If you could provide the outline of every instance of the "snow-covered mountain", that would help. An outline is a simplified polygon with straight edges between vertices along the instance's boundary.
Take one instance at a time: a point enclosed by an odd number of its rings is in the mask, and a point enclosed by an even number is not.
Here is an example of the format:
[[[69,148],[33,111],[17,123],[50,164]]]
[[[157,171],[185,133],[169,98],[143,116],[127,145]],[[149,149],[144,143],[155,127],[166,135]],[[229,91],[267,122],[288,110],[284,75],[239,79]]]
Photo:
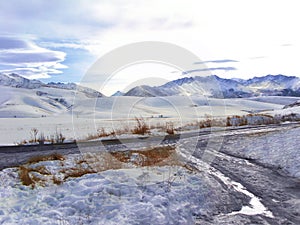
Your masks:
[[[123,93],[124,92],[119,91],[115,92],[112,96],[111,94],[112,97],[117,96],[123,96],[125,94]]]
[[[43,86],[43,84],[41,81],[35,80],[30,80],[23,77],[17,74],[16,74],[13,73],[8,75],[4,74],[0,74],[0,85],[3,86],[8,86],[12,87],[21,88],[34,89]]]
[[[101,97],[104,95],[103,94],[90,88],[85,87],[78,85],[74,83],[63,83],[59,82],[57,83],[51,82],[47,84],[44,83],[38,80],[31,80],[14,73],[10,74],[0,74],[0,86],[6,86],[18,88],[35,89],[41,88],[42,87],[55,88],[69,90],[76,90],[76,91],[84,93],[87,97]]]
[[[76,99],[82,103],[90,101],[94,101],[94,98],[103,97],[101,93],[89,88],[84,87],[71,83],[66,84],[62,83],[50,83],[46,84],[37,80],[30,80],[16,74],[4,75],[6,74],[0,74],[0,118],[5,117],[5,118],[14,117],[20,118],[21,117],[42,117],[66,113],[70,114],[74,107],[74,97],[76,94]]]
[[[161,96],[184,95],[202,95],[214,97],[221,97],[230,98],[260,96],[300,96],[300,81],[299,77],[279,75],[269,75],[262,77],[256,77],[247,80],[239,79],[226,79],[213,75],[214,76],[200,77],[199,76],[193,77],[187,77],[172,81],[160,86],[151,87],[146,85],[135,87],[123,95],[128,96],[135,96],[146,97]]]
[[[123,95],[126,96],[133,96],[148,97],[163,96],[167,96],[167,92],[166,94],[163,89],[161,92],[160,88],[156,87],[152,87],[147,85],[142,85],[133,88]]]

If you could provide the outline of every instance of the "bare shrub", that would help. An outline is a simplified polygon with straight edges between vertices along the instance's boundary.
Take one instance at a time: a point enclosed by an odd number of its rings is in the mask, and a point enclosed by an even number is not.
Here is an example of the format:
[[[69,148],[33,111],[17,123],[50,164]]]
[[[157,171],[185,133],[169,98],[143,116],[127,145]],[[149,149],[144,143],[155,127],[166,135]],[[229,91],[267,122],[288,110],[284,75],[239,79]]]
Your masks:
[[[129,133],[130,131],[130,129],[128,125],[124,125],[122,131],[121,129],[121,133],[123,131],[125,133]],[[120,132],[120,129],[119,130]]]
[[[98,137],[106,137],[110,135],[110,134],[106,132],[104,128],[102,127],[103,128],[99,128],[97,131]]]
[[[231,121],[231,117],[228,116],[226,119],[226,126],[232,126]]]
[[[121,130],[113,130],[109,132],[106,132],[104,128],[100,128],[96,130],[98,131],[97,132],[96,134],[90,133],[88,134],[86,138],[82,139],[83,141],[86,140],[92,140],[97,139],[102,137],[117,136],[115,135],[125,133]]]
[[[43,145],[44,144],[46,139],[43,132],[41,132],[38,139],[39,144]]]
[[[135,117],[136,125],[134,129],[132,131],[133,134],[136,134],[143,135],[147,133],[151,133],[150,132],[149,126],[146,123],[143,117],[139,118]]]
[[[54,135],[50,135],[50,137],[48,138],[51,144],[54,144],[55,142],[55,140]]]
[[[27,140],[23,140],[19,142],[14,143],[17,145],[24,145],[28,144],[28,141]]]
[[[89,133],[86,138],[82,139],[85,140],[93,140],[99,138],[98,134],[95,134]]]
[[[226,126],[236,126],[255,125],[263,125],[276,124],[280,123],[280,119],[278,115],[277,115],[274,117],[270,115],[266,114],[262,114],[256,113],[258,114],[251,114],[253,113],[241,116],[235,115],[230,117],[230,116],[227,117],[226,122]]]
[[[55,139],[56,144],[57,143],[63,143],[65,139],[65,138],[61,132],[58,132],[57,129],[54,137]]]
[[[109,133],[111,134],[109,135],[116,136],[116,134],[117,134],[115,130],[113,130]]]
[[[39,135],[39,132],[37,128],[32,128],[30,132],[31,139],[29,140],[24,140],[16,144],[21,145],[23,145],[29,143],[36,143],[43,144],[47,141],[51,143],[52,144],[59,143],[63,143],[65,140],[66,139],[64,135],[56,130],[55,134],[53,134],[49,136],[46,137],[42,131]]]
[[[172,122],[167,122],[166,125],[166,133],[170,135],[174,135],[175,134],[174,125]]]
[[[202,128],[206,128],[211,127],[212,123],[211,125],[211,120],[209,119],[202,121],[199,122],[199,127]]]
[[[33,142],[37,142],[37,138],[38,132],[39,132],[37,128],[32,128],[30,132],[31,137],[31,141]]]

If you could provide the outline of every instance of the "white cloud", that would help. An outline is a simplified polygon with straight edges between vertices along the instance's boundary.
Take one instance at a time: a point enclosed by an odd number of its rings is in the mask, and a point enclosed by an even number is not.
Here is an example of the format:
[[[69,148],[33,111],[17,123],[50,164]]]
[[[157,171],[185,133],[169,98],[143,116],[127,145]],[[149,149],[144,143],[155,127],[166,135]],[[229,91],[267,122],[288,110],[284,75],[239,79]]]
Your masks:
[[[59,51],[54,51],[37,46],[32,40],[27,40],[19,39],[15,37],[10,37],[6,36],[2,37],[0,35],[0,68],[4,68],[9,67],[9,69],[1,69],[0,72],[5,73],[13,73],[15,72],[29,78],[50,78],[52,74],[59,74],[63,72],[59,69],[66,69],[68,67],[60,63],[65,60],[66,53]]]
[[[298,11],[298,1],[294,0],[285,1],[273,0],[249,0],[245,1],[235,0],[163,0],[142,1],[130,0],[125,1],[119,0],[104,0],[100,1],[90,0],[79,0],[71,4],[66,0],[43,1],[33,0],[29,2],[12,0],[0,2],[0,21],[10,21],[9,23],[0,22],[0,30],[9,33],[18,34],[30,33],[44,38],[60,40],[60,43],[50,41],[43,46],[51,48],[63,48],[84,49],[96,56],[100,56],[122,45],[142,41],[163,41],[173,43],[185,48],[196,54],[204,61],[223,59],[233,59],[239,61],[233,64],[224,65],[224,67],[235,67],[237,70],[217,70],[212,72],[220,76],[245,78],[265,75],[271,73],[275,74],[300,75],[297,60],[300,56],[300,36],[298,26],[300,15]],[[46,53],[41,56],[47,58],[53,53]],[[64,55],[54,54],[60,59],[64,58]],[[216,68],[209,63],[207,67]],[[288,47],[281,46],[289,43]],[[8,60],[9,56],[2,60]]]

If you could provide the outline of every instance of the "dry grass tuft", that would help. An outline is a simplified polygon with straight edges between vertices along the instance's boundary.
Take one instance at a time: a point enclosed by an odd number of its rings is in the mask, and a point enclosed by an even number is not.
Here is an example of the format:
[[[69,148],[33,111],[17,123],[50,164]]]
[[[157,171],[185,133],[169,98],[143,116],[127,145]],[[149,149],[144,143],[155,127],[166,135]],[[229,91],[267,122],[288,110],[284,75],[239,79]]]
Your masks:
[[[51,173],[47,170],[45,166],[41,165],[42,166],[38,166],[34,168],[30,169],[30,171],[38,172],[39,173],[43,175],[51,175]]]
[[[35,156],[29,159],[27,162],[29,164],[37,163],[41,161],[45,161],[58,160],[62,161],[65,160],[65,157],[62,155],[58,153],[52,153],[54,154],[47,155]]]
[[[118,160],[124,163],[132,163],[138,166],[150,166],[159,165],[174,164],[178,164],[178,161],[176,153],[175,148],[174,146],[160,146],[156,147],[144,150],[134,150],[118,152],[115,152],[109,153],[113,156]]]
[[[116,130],[118,131],[113,130],[109,132],[107,132],[103,127],[98,129],[97,128],[97,133],[95,134],[92,133],[88,134],[86,138],[82,139],[82,141],[94,140],[99,138],[112,136],[116,136],[116,134],[121,134],[126,132],[121,130]]]
[[[97,171],[90,168],[86,168],[80,167],[81,168],[76,168],[70,169],[66,171],[65,172],[64,180],[65,180],[71,177],[72,178],[82,177],[83,175],[90,174],[98,172]]]
[[[58,185],[59,185],[69,178],[74,178],[81,177],[87,174],[97,173],[102,171],[125,168],[131,168],[137,166],[165,166],[167,165],[174,166],[172,165],[183,166],[179,161],[178,157],[175,150],[175,146],[159,146],[141,150],[133,150],[121,152],[107,152],[85,153],[74,159],[73,163],[69,166],[62,165],[62,167],[54,174],[43,165],[37,165],[33,163],[48,160],[62,160],[65,158],[58,154],[52,154],[52,155],[36,157],[30,160],[29,163],[19,167],[19,175],[23,185],[32,186],[33,189],[36,185],[45,186],[52,183]]]
[[[21,181],[23,185],[29,186],[30,185],[34,186],[35,182],[32,179],[29,174],[30,170],[27,168],[23,166],[20,166],[19,169],[19,176]]]
[[[38,166],[34,168],[29,168],[24,166],[20,166],[19,169],[19,177],[23,185],[29,186],[31,185],[33,189],[37,183],[40,183],[43,187],[45,182],[46,181],[41,178],[44,175],[51,175],[51,173],[44,167],[46,166]],[[39,175],[41,176],[38,176]]]
[[[174,135],[175,133],[174,124],[172,122],[168,122],[167,124],[166,122],[166,133],[170,135]]]
[[[150,130],[149,126],[148,126],[143,118],[138,118],[136,117],[135,119],[136,123],[137,123],[135,127],[132,131],[133,134],[146,135],[144,134],[150,133]]]
[[[54,176],[52,176],[52,182],[57,185],[59,185],[63,183],[64,182],[60,179]]]

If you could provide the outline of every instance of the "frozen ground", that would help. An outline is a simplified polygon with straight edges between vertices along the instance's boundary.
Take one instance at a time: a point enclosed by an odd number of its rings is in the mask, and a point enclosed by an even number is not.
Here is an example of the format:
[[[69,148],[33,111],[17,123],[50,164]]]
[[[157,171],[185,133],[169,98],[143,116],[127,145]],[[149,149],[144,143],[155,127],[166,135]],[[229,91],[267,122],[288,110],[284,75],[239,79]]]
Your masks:
[[[3,187],[0,189],[6,188],[1,197],[5,201],[5,205],[2,205],[0,220],[2,224],[122,224],[194,224],[196,215],[211,213],[219,204],[217,200],[222,193],[221,185],[217,182],[209,179],[200,174],[191,172],[183,168],[163,167],[155,167],[148,169],[133,169],[111,170],[96,174],[89,174],[76,179],[70,180],[59,186],[53,186],[31,190],[32,189],[20,185],[17,180],[9,180],[10,187]],[[233,198],[226,197],[231,204],[233,209],[238,207]],[[16,176],[15,172],[7,170],[8,176]],[[174,173],[178,174],[176,179],[173,179]],[[8,182],[3,177],[3,182]],[[167,177],[168,173],[172,177]]]
[[[257,161],[267,166],[272,166],[276,168],[280,169],[291,176],[296,177],[300,179],[300,153],[299,155],[300,147],[300,140],[298,135],[300,131],[300,128],[296,128],[294,129],[282,129],[276,132],[270,132],[254,134],[245,134],[241,135],[237,133],[235,136],[237,138],[234,140],[229,140],[224,142],[223,146],[222,151],[241,156]]]
[[[214,158],[210,163],[203,162],[203,152],[212,136],[220,133],[197,137],[187,137],[178,141],[176,150],[179,160],[183,162],[188,166],[174,165],[149,166],[141,168],[129,163],[124,166],[78,177],[68,177],[61,185],[54,185],[49,177],[44,183],[44,187],[38,184],[33,190],[27,186],[22,185],[19,179],[17,168],[8,168],[0,171],[1,190],[0,221],[4,224],[231,224],[300,224],[300,212],[299,155],[299,140],[296,136],[300,130],[297,124],[278,129],[278,127],[263,129],[233,131],[225,132],[223,143],[220,150],[208,149],[207,153]],[[79,154],[67,155],[65,161],[47,161],[31,165],[32,167],[45,166],[51,173],[63,178],[74,167],[78,167]],[[88,158],[97,158],[96,162],[106,163],[104,159],[91,154]],[[197,144],[195,151],[190,151],[196,139]],[[140,157],[133,157],[132,160],[136,160]],[[95,164],[89,164],[93,169]],[[132,143],[133,149],[136,144]]]
[[[203,119],[210,115],[214,118],[225,117],[228,115],[242,115],[252,112],[260,112],[272,114],[281,113],[290,113],[298,109],[287,109],[282,111],[283,105],[295,102],[298,98],[271,97],[267,97],[244,99],[218,99],[206,98],[202,96],[195,96],[189,97],[179,96],[144,98],[134,97],[88,98],[82,94],[77,95],[75,101],[72,92],[64,90],[45,90],[41,88],[40,92],[48,93],[44,96],[33,95],[31,90],[14,88],[14,93],[9,87],[0,87],[2,95],[0,97],[0,145],[10,145],[33,138],[30,133],[32,128],[36,128],[46,136],[54,135],[57,131],[62,133],[68,139],[84,139],[90,134],[96,134],[98,128],[104,128],[109,132],[113,130],[132,128],[135,124],[134,117],[143,117],[150,126],[163,126],[168,122],[173,121],[176,128],[177,127]]]
[[[231,130],[224,132],[208,132],[201,136],[195,131],[188,131],[176,144],[179,163],[146,166],[141,168],[130,162],[113,167],[110,160],[92,155],[101,149],[96,146],[87,147],[61,150],[67,159],[61,161],[57,160],[34,163],[29,167],[45,168],[46,172],[34,174],[45,181],[36,185],[34,189],[21,183],[18,168],[7,168],[0,171],[0,224],[169,224],[300,224],[300,161],[298,133],[300,129],[297,123],[285,126],[278,125],[253,129],[246,127],[240,130]],[[299,98],[271,97],[261,97],[245,99],[210,99],[199,96],[185,97],[181,96],[145,98],[132,97],[92,98],[79,94],[74,102],[73,93],[69,91],[43,88],[33,95],[31,90],[0,87],[2,94],[0,98],[0,145],[11,145],[26,139],[31,139],[30,130],[35,127],[46,136],[53,135],[57,131],[62,133],[68,139],[81,139],[96,133],[98,128],[104,128],[108,131],[129,128],[135,123],[133,118],[143,116],[149,125],[164,125],[172,120],[177,127],[211,115],[217,118],[229,115],[242,115],[253,112],[260,112],[273,115],[280,114],[300,113],[299,107],[282,109],[284,105],[295,102]],[[82,165],[79,151],[84,152],[94,152],[90,157],[107,166],[107,168],[76,176],[65,176],[75,169],[87,170],[95,164]],[[41,154],[37,152],[0,153],[2,163],[9,161],[24,162],[34,154]],[[130,149],[142,149],[161,142],[137,139],[125,144]],[[107,150],[124,151],[124,144],[113,143]],[[129,160],[142,160],[139,154],[135,152]],[[53,175],[62,182],[60,185],[53,182]],[[131,138],[132,134],[123,137]]]
[[[14,168],[3,169],[0,174],[1,185],[0,189],[1,197],[0,218],[1,224],[131,224],[193,224],[201,216],[211,215],[223,207],[222,202],[218,201],[219,196],[226,194],[223,198],[227,205],[226,212],[237,210],[242,207],[242,203],[247,204],[248,198],[235,190],[226,190],[218,180],[212,179],[209,174],[178,165],[144,167],[139,168],[129,163],[126,168],[105,170],[94,174],[87,174],[77,178],[67,178],[61,185],[55,185],[47,175],[42,176],[46,180],[40,185],[36,185],[34,189],[21,184],[18,178],[18,169]],[[31,164],[30,168],[39,168],[43,166],[52,174],[59,178],[66,177],[69,172],[79,167],[78,162],[80,155],[70,155],[63,161],[48,161]],[[95,162],[99,165],[107,166],[101,157]],[[89,154],[87,158],[97,158],[97,154]],[[95,169],[96,165],[91,162],[87,164]],[[235,200],[234,196],[238,196],[239,200]],[[65,172],[61,172],[64,168]]]

